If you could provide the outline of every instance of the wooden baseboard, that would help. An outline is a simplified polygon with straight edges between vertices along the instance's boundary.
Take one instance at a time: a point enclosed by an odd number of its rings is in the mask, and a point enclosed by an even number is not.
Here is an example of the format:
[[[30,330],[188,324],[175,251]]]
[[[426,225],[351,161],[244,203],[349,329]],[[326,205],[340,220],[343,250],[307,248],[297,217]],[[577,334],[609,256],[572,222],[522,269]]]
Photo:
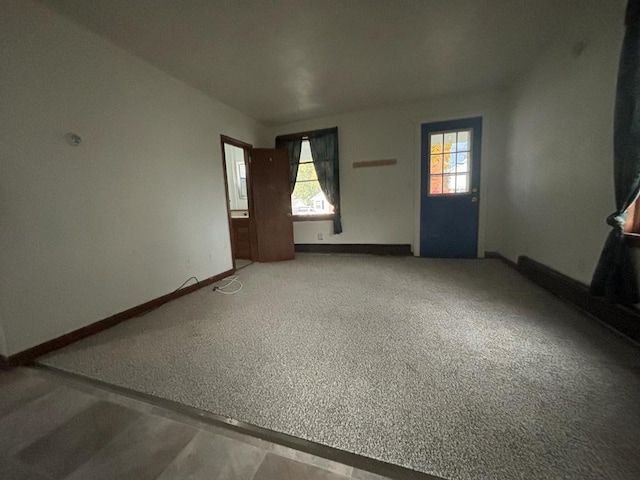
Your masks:
[[[568,302],[572,303],[579,309],[597,318],[624,335],[635,341],[640,343],[640,311],[634,308],[612,303],[601,297],[590,295],[588,286],[526,256],[519,256],[517,264],[497,253],[485,254],[489,258],[498,258],[514,268],[526,277]]]
[[[386,255],[401,256],[412,255],[411,244],[295,244],[295,251],[302,253],[322,253],[326,254],[333,253],[363,254]]]
[[[518,260],[518,270],[524,275],[553,293],[571,303],[587,313],[599,319],[636,342],[640,342],[640,311],[632,307],[611,303],[602,297],[597,297],[590,294],[588,286],[526,256],[520,256]]]
[[[236,270],[232,269],[222,273],[149,301],[71,332],[8,357],[0,356],[0,367],[6,369],[31,363],[40,356],[66,346],[79,340],[112,327],[124,321],[141,315],[157,308],[170,301],[193,292],[199,289],[223,279],[233,274]]]
[[[492,258],[501,260],[503,262],[512,268],[513,268],[517,270],[518,268],[516,263],[505,257],[499,253],[497,252],[485,252],[485,258]]]

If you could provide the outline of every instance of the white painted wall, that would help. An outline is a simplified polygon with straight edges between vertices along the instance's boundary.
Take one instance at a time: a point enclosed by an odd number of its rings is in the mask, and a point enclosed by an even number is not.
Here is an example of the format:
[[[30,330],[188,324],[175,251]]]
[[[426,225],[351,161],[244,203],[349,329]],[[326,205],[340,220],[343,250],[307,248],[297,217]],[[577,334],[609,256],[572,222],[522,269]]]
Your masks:
[[[13,354],[172,291],[191,275],[203,279],[230,269],[232,265],[224,187],[220,133],[259,145],[262,132],[254,121],[147,64],[78,25],[30,0],[4,0],[0,5],[0,228],[0,316],[3,320],[7,354]],[[70,147],[63,139],[66,132],[75,132],[84,138],[80,147]]]
[[[233,210],[248,210],[248,199],[240,197],[238,169],[238,164],[244,164],[245,162],[243,149],[233,145],[225,143],[224,145],[225,151],[225,157],[227,172],[227,180],[229,191],[229,198],[230,208]]]
[[[4,332],[4,327],[1,315],[0,317],[0,355],[3,356],[8,356],[7,351],[6,338]]]
[[[514,261],[518,255],[526,255],[582,282],[589,283],[609,229],[604,220],[614,209],[612,158],[613,113],[618,59],[623,34],[624,0],[604,1],[588,0],[567,25],[563,33],[513,91],[507,159],[508,169],[504,179],[507,210],[501,252]],[[577,43],[585,41],[585,49],[579,57],[572,51]]]
[[[413,244],[414,253],[418,254],[420,167],[420,125],[427,122],[477,116],[484,116],[480,221],[480,251],[498,249],[500,237],[494,234],[501,216],[499,207],[490,212],[490,206],[498,203],[494,196],[501,190],[492,180],[493,170],[502,166],[504,155],[504,141],[503,128],[505,124],[504,92],[493,91],[472,95],[463,95],[433,99],[427,102],[372,110],[311,120],[269,128],[272,145],[277,135],[337,126],[339,130],[339,143],[342,221],[344,233],[332,236],[332,223],[327,221],[294,222],[295,243],[336,243]],[[352,169],[353,162],[397,158],[397,164],[392,166]],[[323,233],[324,240],[317,240],[317,233]]]

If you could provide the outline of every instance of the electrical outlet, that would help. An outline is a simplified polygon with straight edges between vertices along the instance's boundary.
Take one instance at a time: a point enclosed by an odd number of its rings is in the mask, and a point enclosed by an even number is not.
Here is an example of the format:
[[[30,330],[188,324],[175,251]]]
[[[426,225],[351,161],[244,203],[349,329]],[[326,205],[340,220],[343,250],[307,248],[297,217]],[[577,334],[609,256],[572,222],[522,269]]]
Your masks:
[[[323,240],[324,238],[323,233],[320,233],[320,231],[317,235],[317,239],[319,240]]]

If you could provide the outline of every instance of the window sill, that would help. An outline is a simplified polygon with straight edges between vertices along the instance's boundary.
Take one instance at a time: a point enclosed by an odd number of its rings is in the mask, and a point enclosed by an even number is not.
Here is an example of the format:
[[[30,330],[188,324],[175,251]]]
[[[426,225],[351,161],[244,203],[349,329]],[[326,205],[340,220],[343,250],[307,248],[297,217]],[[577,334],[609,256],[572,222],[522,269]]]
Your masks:
[[[310,221],[330,221],[334,219],[334,214],[329,214],[327,215],[293,215],[291,219],[295,222]]]

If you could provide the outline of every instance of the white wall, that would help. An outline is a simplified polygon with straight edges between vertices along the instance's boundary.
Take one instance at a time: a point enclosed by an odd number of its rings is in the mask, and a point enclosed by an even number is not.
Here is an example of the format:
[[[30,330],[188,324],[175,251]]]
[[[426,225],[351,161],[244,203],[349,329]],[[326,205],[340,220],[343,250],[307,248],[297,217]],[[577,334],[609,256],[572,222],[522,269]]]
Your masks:
[[[618,59],[623,34],[624,0],[604,1],[589,0],[567,25],[563,33],[547,51],[537,64],[514,89],[507,158],[508,170],[504,180],[507,210],[502,253],[514,260],[520,255],[526,255],[582,282],[589,283],[608,231],[605,219],[614,209],[612,158],[613,113]],[[579,56],[573,51],[577,43],[585,41],[584,51]]]
[[[225,143],[224,145],[225,151],[225,157],[227,172],[227,181],[229,192],[229,201],[231,210],[248,210],[248,198],[240,198],[240,192],[238,178],[238,165],[245,163],[244,153],[243,149],[233,145]]]
[[[341,235],[332,235],[332,222],[294,222],[295,243],[344,243],[413,244],[417,254],[419,217],[418,200],[420,184],[420,123],[476,116],[484,116],[481,194],[480,251],[498,249],[499,236],[494,235],[494,223],[500,220],[499,208],[489,214],[489,206],[495,203],[494,194],[501,188],[492,181],[493,169],[502,167],[504,153],[504,92],[494,91],[471,95],[463,95],[433,99],[427,102],[365,111],[311,120],[269,128],[272,145],[277,135],[337,126],[339,130],[339,144],[342,222],[344,231]],[[353,162],[397,158],[397,164],[392,166],[352,169]],[[317,233],[323,233],[324,240],[317,240]]]
[[[7,351],[6,338],[4,332],[4,327],[1,315],[0,317],[0,355],[4,356],[8,356]]]
[[[37,3],[27,0],[4,0],[0,6],[0,232],[0,311],[9,355],[168,293],[193,274],[202,280],[232,268],[219,134],[259,145],[262,132],[256,122],[158,70]],[[76,132],[84,140],[79,147],[70,147],[63,139],[66,132]]]

